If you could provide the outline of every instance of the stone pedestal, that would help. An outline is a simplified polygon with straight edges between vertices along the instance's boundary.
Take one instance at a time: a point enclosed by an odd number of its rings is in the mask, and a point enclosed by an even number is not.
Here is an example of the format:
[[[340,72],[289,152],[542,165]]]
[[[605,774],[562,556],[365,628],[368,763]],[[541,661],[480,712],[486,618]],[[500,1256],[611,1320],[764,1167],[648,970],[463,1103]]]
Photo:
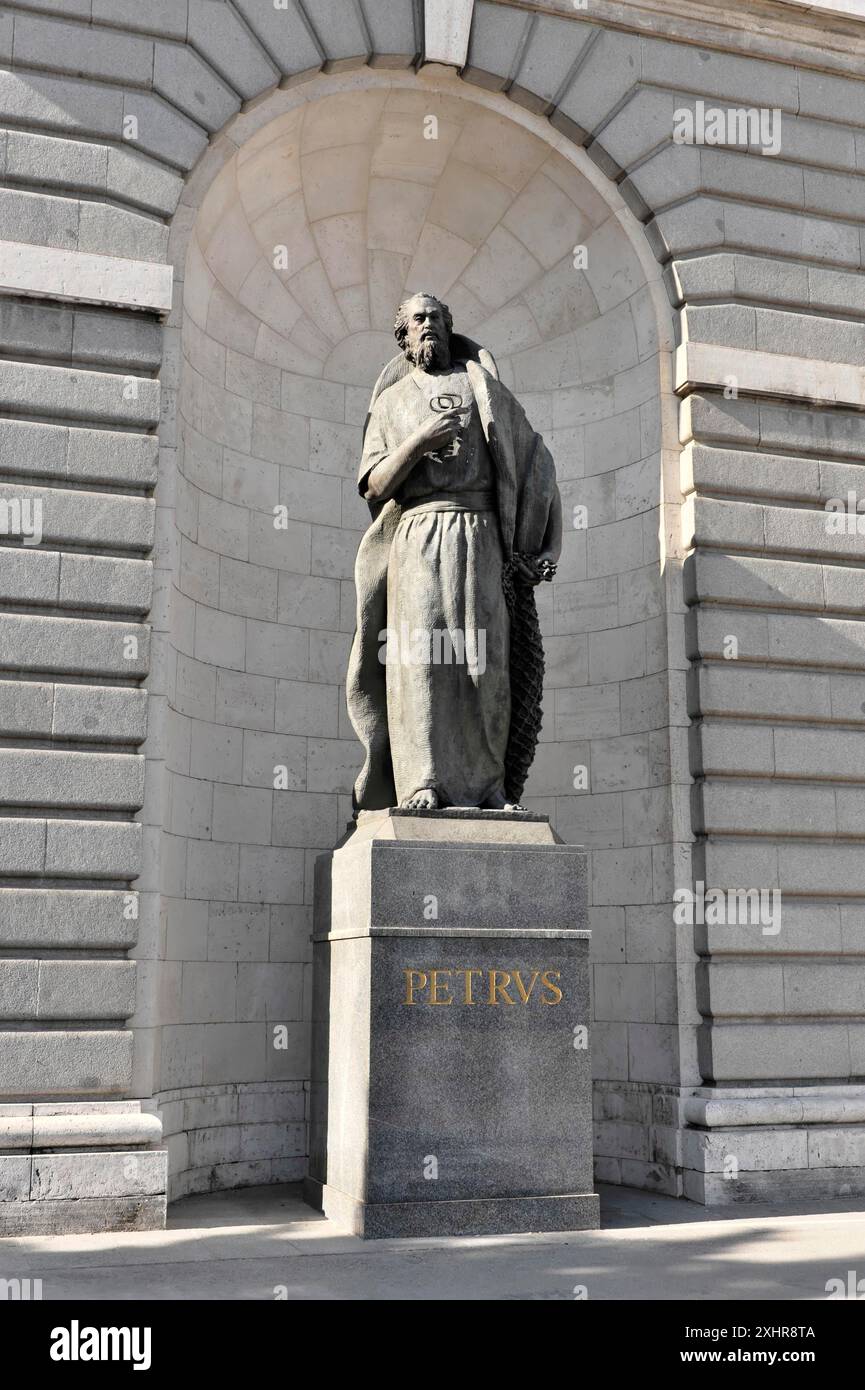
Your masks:
[[[598,1226],[598,1200],[592,1190],[591,1099],[586,861],[583,851],[559,844],[545,817],[478,811],[365,813],[341,847],[317,860],[311,1158],[306,1200],[366,1238],[575,1230]]]

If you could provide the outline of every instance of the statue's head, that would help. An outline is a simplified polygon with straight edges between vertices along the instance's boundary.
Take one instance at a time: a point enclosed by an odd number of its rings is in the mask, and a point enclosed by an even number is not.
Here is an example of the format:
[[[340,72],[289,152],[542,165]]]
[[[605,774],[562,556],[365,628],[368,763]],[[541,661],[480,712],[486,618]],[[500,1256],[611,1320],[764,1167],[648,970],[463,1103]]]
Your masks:
[[[421,292],[411,296],[400,304],[394,327],[396,340],[409,361],[427,370],[448,368],[451,360],[450,343],[453,328],[453,320],[448,306],[429,293]]]

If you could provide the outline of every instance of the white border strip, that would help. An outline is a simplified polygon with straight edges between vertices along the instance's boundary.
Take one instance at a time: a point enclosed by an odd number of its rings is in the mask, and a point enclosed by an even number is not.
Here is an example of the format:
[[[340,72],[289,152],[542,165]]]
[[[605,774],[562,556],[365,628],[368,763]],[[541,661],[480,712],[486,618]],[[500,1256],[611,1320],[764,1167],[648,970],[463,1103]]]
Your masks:
[[[172,304],[173,267],[167,264],[141,261],[23,243],[0,241],[0,293],[59,299],[67,301],[155,311],[167,314]]]

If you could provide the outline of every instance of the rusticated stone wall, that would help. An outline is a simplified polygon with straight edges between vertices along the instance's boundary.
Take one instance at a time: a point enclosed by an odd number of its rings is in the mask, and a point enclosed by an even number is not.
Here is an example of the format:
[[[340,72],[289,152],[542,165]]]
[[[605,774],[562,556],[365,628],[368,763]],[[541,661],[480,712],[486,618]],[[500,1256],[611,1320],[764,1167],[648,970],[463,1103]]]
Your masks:
[[[370,376],[330,360],[339,343],[369,332],[370,357],[384,353],[385,309],[353,291],[364,282],[390,295],[422,268],[489,340],[564,460],[567,502],[588,506],[589,531],[573,536],[547,610],[552,701],[532,793],[568,837],[591,845],[599,1175],[717,1201],[787,1189],[862,1190],[865,1179],[861,834],[861,535],[831,535],[824,503],[858,493],[863,405],[864,36],[861,23],[765,2],[749,32],[744,7],[530,4],[417,5],[401,0],[272,5],[260,0],[29,0],[0,9],[0,291],[0,465],[5,499],[42,503],[40,541],[26,546],[13,518],[0,546],[0,922],[0,1076],[5,1134],[18,1136],[2,1168],[16,1204],[40,1197],[33,1175],[33,1103],[108,1107],[120,1096],[163,1105],[177,1169],[195,1186],[273,1178],[301,1159],[302,1025],[300,924],[309,888],[277,886],[246,933],[251,953],[219,959],[219,912],[256,848],[292,874],[340,823],[350,758],[345,726],[303,733],[295,701],[277,729],[277,688],[312,681],[327,718],[347,635],[348,539],[359,524],[345,465]],[[531,301],[566,255],[548,261],[555,214],[530,224],[544,200],[519,203],[522,185],[494,172],[525,136],[498,141],[452,184],[451,227],[420,217],[417,247],[374,245],[371,171],[321,144],[308,165],[322,193],[352,189],[353,207],[306,210],[331,314],[323,333],[313,275],[280,289],[301,309],[288,337],[265,317],[282,300],[263,280],[251,307],[230,277],[231,252],[274,205],[209,207],[225,246],[203,322],[206,191],[295,105],[388,89],[411,101],[481,105],[529,136],[601,200],[596,212],[551,180],[586,217],[586,275]],[[675,924],[672,893],[694,882],[783,892],[781,929]],[[779,149],[673,142],[680,113],[699,104],[779,113]],[[272,737],[307,741],[293,794],[326,798],[289,833],[256,760]],[[300,561],[271,563],[251,527],[277,480],[291,491]],[[290,1077],[266,1072],[268,1008],[298,1027]],[[292,622],[293,574],[340,598],[340,610]],[[503,228],[523,249],[483,279],[470,265]],[[70,1200],[111,1201],[111,1185],[91,1163],[63,1190]],[[105,1145],[152,1144],[153,1129],[110,1122]],[[279,215],[251,251],[303,240]],[[210,733],[228,777],[191,771]],[[656,294],[661,273],[677,330],[671,362]],[[273,726],[263,725],[254,682],[273,683]],[[325,411],[298,378],[338,387]],[[576,796],[563,778],[585,762],[590,789]],[[271,572],[240,597],[246,565]],[[276,172],[250,184],[266,200]],[[425,55],[461,74],[420,67]],[[733,1156],[739,1185],[720,1176]],[[283,415],[308,422],[285,435]],[[591,396],[585,373],[608,383]]]

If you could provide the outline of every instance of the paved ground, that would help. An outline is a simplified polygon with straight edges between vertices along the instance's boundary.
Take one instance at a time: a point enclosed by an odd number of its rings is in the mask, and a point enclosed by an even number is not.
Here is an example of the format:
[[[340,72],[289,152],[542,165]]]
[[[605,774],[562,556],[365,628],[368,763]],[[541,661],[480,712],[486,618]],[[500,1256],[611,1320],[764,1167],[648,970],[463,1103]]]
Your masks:
[[[269,1187],[185,1199],[171,1206],[167,1231],[114,1235],[17,1238],[0,1239],[0,1277],[42,1278],[44,1299],[149,1299],[268,1300],[280,1295],[291,1300],[573,1300],[576,1286],[584,1286],[590,1300],[662,1299],[667,1300],[825,1300],[827,1279],[846,1278],[851,1270],[865,1280],[865,1199],[797,1206],[795,1214],[764,1206],[730,1214],[628,1189],[601,1188],[603,1230],[588,1233],[361,1243],[303,1205],[295,1187]]]

